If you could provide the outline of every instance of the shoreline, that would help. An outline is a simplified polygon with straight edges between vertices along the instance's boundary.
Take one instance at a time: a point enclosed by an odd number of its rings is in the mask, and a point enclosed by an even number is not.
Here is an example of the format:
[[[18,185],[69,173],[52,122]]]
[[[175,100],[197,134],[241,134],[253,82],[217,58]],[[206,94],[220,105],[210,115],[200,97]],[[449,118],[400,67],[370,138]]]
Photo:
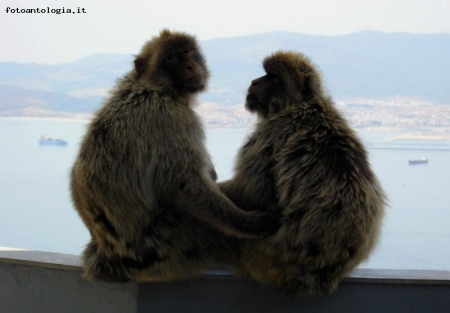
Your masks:
[[[20,117],[10,117],[0,116],[0,120],[8,120],[29,121],[48,121],[69,122],[81,122],[85,123],[89,122],[92,118],[80,118],[60,117],[31,117],[26,116]]]
[[[403,140],[414,140],[437,141],[450,141],[450,129],[444,128],[437,128],[429,127],[429,132],[419,132],[397,127],[388,127],[384,126],[380,127],[375,127],[362,128],[353,128],[357,133],[362,132],[391,133],[403,133],[396,136],[385,139],[382,142],[391,142]],[[0,116],[0,120],[33,121],[47,121],[60,122],[89,123],[93,115],[87,115],[80,117],[51,117],[29,116]],[[202,118],[204,123],[205,128],[214,129],[236,129],[240,128],[245,129],[251,128],[253,126],[236,124],[224,125],[210,124]]]
[[[390,142],[406,140],[413,140],[438,141],[450,141],[450,134],[438,134],[434,133],[430,134],[422,133],[407,133],[401,135],[389,138],[383,140],[383,142],[389,143]]]

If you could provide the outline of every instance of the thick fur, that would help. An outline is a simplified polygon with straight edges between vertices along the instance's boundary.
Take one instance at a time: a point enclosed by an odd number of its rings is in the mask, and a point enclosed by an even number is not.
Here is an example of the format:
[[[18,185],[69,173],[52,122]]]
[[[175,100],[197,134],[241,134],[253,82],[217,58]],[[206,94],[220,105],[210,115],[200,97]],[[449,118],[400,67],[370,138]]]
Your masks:
[[[195,95],[205,88],[209,72],[195,38],[184,33],[163,30],[159,35],[145,44],[135,61],[135,68],[119,80],[102,107],[98,111],[89,126],[71,173],[71,191],[74,205],[91,234],[92,239],[83,253],[85,276],[90,279],[118,281],[169,281],[193,276],[210,263],[219,261],[233,263],[237,253],[235,237],[261,237],[274,229],[275,222],[263,213],[240,210],[222,193],[215,183],[217,176],[204,144],[205,136],[199,118],[191,107],[195,102]]]
[[[309,59],[300,53],[281,51],[266,58],[263,64],[267,75],[253,82],[249,90],[246,107],[259,115],[259,120],[254,130],[237,155],[234,179],[218,184],[227,196],[243,209],[264,208],[268,211],[279,211],[282,215],[282,226],[276,234],[263,239],[242,240],[240,246],[241,260],[244,268],[253,279],[303,297],[320,297],[335,291],[343,277],[370,254],[377,242],[385,205],[384,193],[369,164],[366,150],[346,121],[323,90],[319,72]]]

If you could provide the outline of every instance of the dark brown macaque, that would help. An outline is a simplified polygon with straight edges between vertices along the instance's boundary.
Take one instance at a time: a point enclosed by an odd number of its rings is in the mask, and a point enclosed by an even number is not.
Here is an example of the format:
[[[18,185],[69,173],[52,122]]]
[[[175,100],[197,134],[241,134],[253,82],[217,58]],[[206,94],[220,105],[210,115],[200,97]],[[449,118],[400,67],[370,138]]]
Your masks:
[[[238,153],[234,177],[218,185],[236,205],[245,210],[262,209],[266,212],[282,214],[281,227],[277,233],[266,238],[241,240],[240,249],[242,266],[253,279],[302,297],[319,297],[333,292],[345,275],[369,255],[375,246],[379,235],[385,204],[385,195],[369,164],[367,153],[361,142],[334,105],[332,100],[323,90],[319,72],[307,57],[299,53],[280,51],[266,58],[263,63],[266,75],[254,80],[248,90],[246,108],[258,115],[259,119],[255,129]]]
[[[233,266],[236,258],[235,238],[260,238],[277,230],[279,226],[276,221],[265,213],[244,211],[235,206],[220,190],[215,183],[217,176],[204,143],[205,137],[201,122],[192,107],[195,103],[197,94],[205,89],[209,76],[205,60],[194,37],[184,33],[163,30],[159,35],[146,43],[134,61],[134,68],[119,81],[93,119],[83,140],[71,174],[71,191],[74,205],[91,234],[91,240],[82,255],[86,278],[119,281],[168,281],[194,276],[201,269],[213,262],[221,261]]]

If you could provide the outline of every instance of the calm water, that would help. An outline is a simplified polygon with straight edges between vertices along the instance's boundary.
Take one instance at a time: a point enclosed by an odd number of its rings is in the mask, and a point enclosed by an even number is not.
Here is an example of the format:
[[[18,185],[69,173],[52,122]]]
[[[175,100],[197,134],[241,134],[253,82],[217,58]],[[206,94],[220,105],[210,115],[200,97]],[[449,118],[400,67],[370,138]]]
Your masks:
[[[77,152],[78,145],[86,127],[85,123],[30,120],[18,120],[0,119],[0,237],[0,246],[57,252],[79,254],[89,239],[89,234],[71,205],[68,189],[69,171]],[[370,150],[372,165],[388,194],[390,206],[387,210],[381,241],[377,249],[370,259],[361,267],[403,269],[427,269],[450,270],[450,152],[375,150]],[[208,148],[213,158],[220,180],[231,178],[233,159],[248,131],[240,129],[208,129]],[[51,146],[39,146],[37,140],[40,135],[62,138],[70,142],[66,147]],[[399,135],[391,133],[360,133],[365,142],[378,142],[385,138]],[[428,165],[409,166],[407,161],[411,158],[419,158],[425,156],[430,160]]]

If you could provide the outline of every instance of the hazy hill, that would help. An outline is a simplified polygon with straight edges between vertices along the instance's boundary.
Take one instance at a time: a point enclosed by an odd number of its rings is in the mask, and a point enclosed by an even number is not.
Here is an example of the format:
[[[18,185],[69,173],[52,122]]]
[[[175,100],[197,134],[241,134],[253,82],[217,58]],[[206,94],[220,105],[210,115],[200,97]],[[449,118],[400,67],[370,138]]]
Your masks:
[[[0,116],[49,116],[53,115],[52,112],[62,112],[83,113],[95,111],[102,99],[101,97],[91,97],[84,99],[76,98],[60,93],[38,90],[32,90],[14,86],[10,86],[0,85]]]
[[[371,97],[372,98],[389,97],[397,95],[420,97],[439,102],[450,103],[450,89],[447,84],[450,78],[450,34],[423,35],[399,33],[387,33],[367,31],[343,36],[315,36],[281,32],[242,37],[211,40],[202,43],[207,56],[216,77],[211,87],[219,89],[230,88],[231,101],[242,99],[242,95],[252,78],[263,74],[261,63],[262,59],[275,50],[282,49],[301,51],[310,57],[322,70],[327,87],[335,98]]]
[[[245,92],[252,79],[263,74],[261,62],[265,56],[279,49],[298,50],[308,55],[322,70],[327,88],[335,99],[362,97],[367,98],[380,98],[396,96],[421,97],[435,102],[450,103],[450,89],[447,84],[450,79],[450,34],[436,34],[426,35],[365,31],[343,36],[316,36],[282,32],[268,33],[250,36],[214,39],[201,42],[205,54],[212,73],[209,92],[201,96],[202,100],[223,104],[241,104],[244,100]],[[54,65],[7,63],[0,63],[0,101],[0,114],[30,107],[59,111],[90,112],[99,105],[106,92],[114,85],[114,81],[132,67],[132,55],[104,54],[95,54],[70,63]]]

